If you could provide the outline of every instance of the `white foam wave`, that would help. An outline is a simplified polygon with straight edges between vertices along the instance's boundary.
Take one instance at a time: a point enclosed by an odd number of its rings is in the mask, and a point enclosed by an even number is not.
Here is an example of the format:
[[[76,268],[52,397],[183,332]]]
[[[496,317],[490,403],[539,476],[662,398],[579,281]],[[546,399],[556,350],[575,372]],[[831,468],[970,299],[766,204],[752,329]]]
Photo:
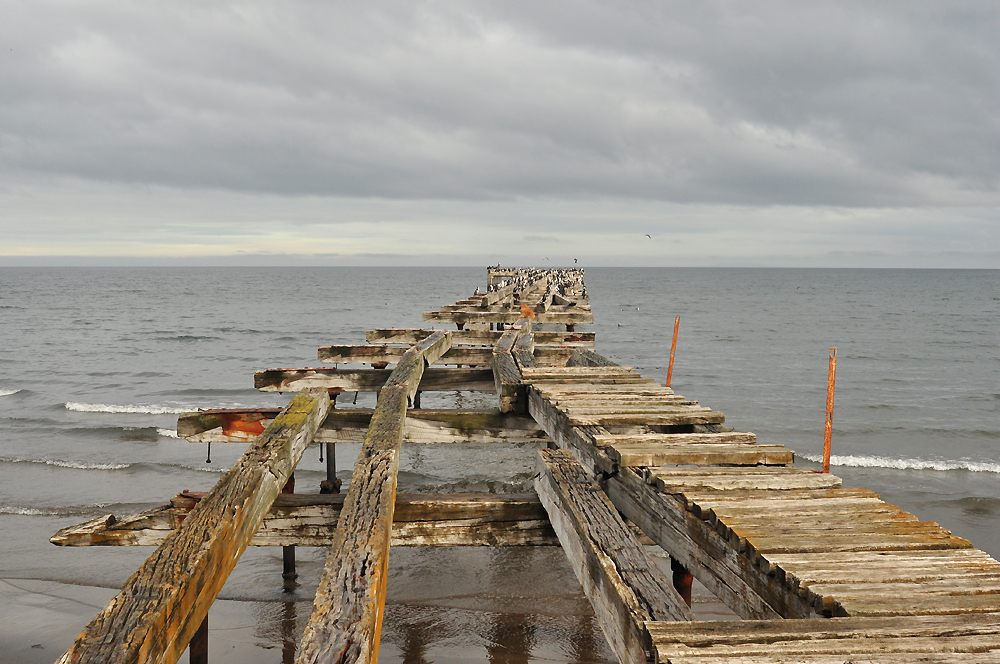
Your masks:
[[[953,461],[914,459],[897,459],[875,456],[845,455],[831,455],[831,466],[863,467],[944,471],[961,470],[976,472],[983,472],[1000,473],[1000,464],[994,463],[967,461]],[[822,462],[822,456],[811,454],[801,454],[800,456],[813,462]]]
[[[13,395],[21,391],[20,389],[0,389],[0,397]]]
[[[173,438],[179,438],[176,432],[176,430],[164,428],[157,428],[157,434],[164,437]]]
[[[197,408],[191,407],[183,407],[156,405],[129,405],[107,404],[92,404],[76,402],[66,402],[65,408],[72,411],[85,412],[121,413],[156,414],[177,414],[197,410]]]
[[[0,506],[0,514],[29,515],[33,516],[48,515],[55,515],[50,511],[45,511],[31,508],[27,508],[15,506]]]
[[[131,464],[125,463],[102,463],[80,462],[45,459],[35,459],[16,457],[0,457],[0,462],[13,463],[28,463],[48,465],[65,468],[91,470],[116,470],[128,468]]]

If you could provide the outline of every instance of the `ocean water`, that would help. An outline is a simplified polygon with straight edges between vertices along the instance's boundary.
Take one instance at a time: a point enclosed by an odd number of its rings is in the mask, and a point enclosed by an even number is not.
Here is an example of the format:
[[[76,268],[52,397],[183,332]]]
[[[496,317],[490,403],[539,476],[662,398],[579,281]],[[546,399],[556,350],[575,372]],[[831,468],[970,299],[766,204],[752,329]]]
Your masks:
[[[252,371],[269,367],[317,366],[316,347],[336,343],[363,343],[365,329],[422,326],[421,313],[464,297],[486,282],[483,268],[0,268],[0,594],[0,661],[52,661],[151,551],[144,548],[59,548],[47,541],[57,529],[107,513],[126,514],[163,503],[181,489],[208,490],[245,447],[215,444],[208,464],[204,447],[175,438],[176,413],[201,407],[282,406],[290,397],[255,392]],[[726,414],[728,425],[795,449],[799,462],[814,466],[822,449],[828,349],[839,348],[832,470],[850,486],[867,487],[925,519],[935,520],[997,557],[1000,545],[1000,271],[587,268],[586,282],[596,320],[597,351],[663,380],[675,315],[682,316],[672,385],[676,391]],[[560,549],[394,549],[381,661],[604,662],[611,657]],[[280,549],[249,548],[220,596],[218,626],[211,631],[212,660],[237,652],[242,663],[288,661],[306,619],[325,550],[299,549],[300,588],[282,589]],[[534,460],[533,446],[408,446],[399,479],[399,491],[530,491]],[[76,609],[55,620],[56,603],[45,614],[66,629],[57,639],[52,625],[16,619],[62,583],[80,589]],[[312,447],[296,471],[298,492],[317,491],[324,469]],[[493,403],[488,396],[442,394],[424,397],[424,407],[482,407]],[[351,468],[358,446],[337,445],[338,469]],[[373,406],[373,396],[361,394],[357,405]]]

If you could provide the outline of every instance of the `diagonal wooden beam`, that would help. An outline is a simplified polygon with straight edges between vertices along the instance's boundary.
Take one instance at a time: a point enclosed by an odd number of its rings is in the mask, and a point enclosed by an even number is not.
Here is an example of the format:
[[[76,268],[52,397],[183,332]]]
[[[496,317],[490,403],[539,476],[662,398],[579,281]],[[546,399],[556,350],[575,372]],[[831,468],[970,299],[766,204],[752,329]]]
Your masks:
[[[396,481],[408,399],[416,392],[426,365],[435,361],[451,347],[451,332],[438,331],[409,350],[399,362],[382,390],[360,453],[355,465],[331,550],[326,561],[314,602],[313,611],[301,641],[297,663],[304,664],[377,661],[386,587],[389,549],[395,499]]]
[[[309,391],[298,395],[215,486],[183,522],[128,580],[122,590],[85,629],[59,661],[66,664],[91,662],[168,663],[176,662],[207,614],[211,605],[299,460],[329,408],[329,399],[325,391]]]
[[[610,500],[567,450],[538,450],[540,471],[535,480],[536,491],[549,516],[550,521],[589,600],[612,649],[623,664],[646,661],[645,625],[646,621],[691,620],[690,611],[684,600],[642,546],[620,516]]]

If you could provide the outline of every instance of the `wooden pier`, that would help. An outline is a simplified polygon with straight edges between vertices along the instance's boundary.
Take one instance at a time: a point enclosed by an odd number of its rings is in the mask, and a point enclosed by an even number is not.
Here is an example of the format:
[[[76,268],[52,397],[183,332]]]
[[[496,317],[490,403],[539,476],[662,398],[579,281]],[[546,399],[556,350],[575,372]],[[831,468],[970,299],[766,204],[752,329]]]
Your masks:
[[[161,507],[131,516],[108,515],[58,532],[51,542],[64,546],[145,545],[158,547],[109,605],[91,622],[59,662],[176,662],[190,642],[192,662],[205,662],[208,611],[246,546],[285,546],[286,574],[294,574],[294,546],[329,546],[314,606],[298,650],[298,663],[377,662],[391,546],[562,546],[618,661],[687,664],[755,663],[1000,662],[1000,563],[935,523],[921,520],[864,489],[843,489],[840,478],[795,466],[791,449],[757,442],[755,434],[725,428],[724,416],[596,353],[594,335],[574,328],[593,321],[581,270],[489,269],[486,291],[423,315],[426,322],[455,324],[456,330],[409,329],[368,331],[365,345],[320,347],[319,361],[372,368],[289,368],[260,371],[253,378],[259,390],[296,393],[285,409],[205,410],[179,416],[178,435],[199,443],[250,442],[239,462],[206,494],[182,492]],[[460,444],[470,442],[537,443],[536,494],[396,494],[396,477],[402,444]],[[308,444],[324,444],[329,460],[338,441],[363,444],[344,495],[331,467],[319,493],[292,493],[295,466]],[[494,394],[496,408],[476,411],[420,409],[421,392],[465,390]],[[693,621],[689,605],[692,575],[743,620]],[[336,408],[337,394],[359,391],[378,392],[376,408]],[[670,555],[671,571],[665,574],[650,554],[650,540]]]

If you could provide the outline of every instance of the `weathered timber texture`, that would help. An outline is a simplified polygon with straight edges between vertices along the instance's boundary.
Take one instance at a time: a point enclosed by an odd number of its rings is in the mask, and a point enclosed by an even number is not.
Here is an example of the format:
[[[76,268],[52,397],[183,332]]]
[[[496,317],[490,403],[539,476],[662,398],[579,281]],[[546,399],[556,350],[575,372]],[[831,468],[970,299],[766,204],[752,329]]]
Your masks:
[[[980,614],[963,616],[937,616],[870,618],[841,618],[786,621],[700,622],[685,623],[651,622],[646,625],[659,662],[674,664],[740,662],[752,662],[760,664],[815,663],[951,662],[1000,662],[1000,614]]]
[[[521,370],[511,351],[522,334],[530,333],[532,323],[523,319],[518,319],[517,324],[505,331],[498,341],[492,352],[492,363],[494,378],[494,386],[498,399],[498,407],[501,412],[526,412],[525,386],[523,384]]]
[[[593,347],[595,343],[595,332],[545,332],[535,331],[535,345],[540,346]],[[377,329],[366,332],[366,341],[370,344],[412,344],[422,340],[431,334],[433,330],[415,329]],[[502,335],[503,331],[477,330],[453,330],[453,345],[479,345],[493,347]]]
[[[534,494],[397,494],[393,518],[391,546],[546,546],[559,545],[544,509]],[[329,546],[333,543],[337,525],[345,498],[344,494],[280,494],[251,541],[250,546]],[[174,500],[171,504],[146,510],[138,514],[119,518],[109,514],[59,531],[50,540],[53,544],[64,546],[158,546],[177,528],[179,517],[186,517],[192,507],[177,507],[184,500]]]
[[[621,366],[611,360],[593,351],[585,349],[579,349],[574,351],[565,365],[571,367],[600,366]]]
[[[741,617],[750,619],[805,618],[813,615],[812,606],[768,575],[769,568],[761,570],[755,562],[744,556],[710,525],[691,514],[676,497],[663,494],[644,482],[634,469],[622,468],[616,476],[608,478],[605,485],[608,495],[618,510],[642,529],[648,536],[682,564],[717,597]]]
[[[507,311],[501,310],[486,311],[471,308],[458,311],[432,311],[423,313],[423,321],[463,323],[474,322],[503,323],[508,324],[516,322],[521,316],[518,310]],[[536,322],[542,324],[565,324],[569,325],[593,323],[593,313],[580,307],[575,307],[569,310],[563,311],[550,310],[536,314]]]
[[[127,662],[131,663],[176,662],[206,615],[212,603],[308,445],[330,406],[326,392],[310,391],[297,396],[183,522],[128,580],[122,590],[85,629],[59,662]]]
[[[382,389],[354,470],[335,535],[318,587],[311,616],[302,639],[297,660],[301,664],[377,661],[381,626],[384,609],[390,539],[395,501],[396,480],[408,400],[412,398],[420,384],[425,365],[435,361],[451,347],[451,332],[437,331],[411,348],[399,362]]]
[[[318,348],[318,359],[323,362],[353,364],[384,363],[395,363],[399,361],[408,348],[400,346],[372,345],[360,346],[327,346]],[[492,349],[487,347],[454,346],[438,360],[436,364],[473,366],[490,366],[492,361]],[[534,362],[541,365],[563,366],[573,352],[573,348],[545,347],[538,347],[533,358]]]
[[[606,637],[620,662],[627,663],[645,661],[644,622],[651,620],[690,620],[690,611],[671,583],[648,555],[600,488],[567,451],[539,449],[540,472],[535,481],[536,490],[571,564],[593,607]]]
[[[510,443],[545,442],[545,432],[531,418],[521,414],[501,413],[495,410],[451,410],[417,409],[408,412],[404,430],[404,443],[474,443],[505,442]],[[218,409],[179,414],[177,426],[177,435],[195,443],[213,442],[251,442],[278,413],[278,409]],[[362,442],[374,410],[369,408],[331,409],[314,438],[314,442]]]
[[[361,391],[380,391],[393,371],[388,369],[351,370],[323,367],[298,369],[270,369],[256,372],[254,376],[255,387],[261,391],[280,392],[293,392],[311,388],[322,388],[346,392]],[[419,387],[419,391],[467,391],[490,392],[494,390],[492,369],[463,369],[429,368],[424,371]]]

